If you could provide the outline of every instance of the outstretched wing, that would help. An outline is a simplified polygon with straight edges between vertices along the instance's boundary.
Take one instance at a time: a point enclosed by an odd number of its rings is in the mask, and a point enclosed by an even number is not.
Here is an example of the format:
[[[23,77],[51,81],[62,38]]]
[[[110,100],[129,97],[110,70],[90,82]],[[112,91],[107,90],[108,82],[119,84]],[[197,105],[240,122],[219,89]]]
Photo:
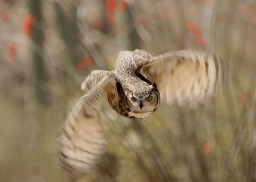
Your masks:
[[[104,131],[101,122],[100,116],[98,112],[93,108],[86,104],[80,100],[73,108],[71,112],[69,113],[64,127],[60,139],[59,151],[59,155],[60,163],[61,167],[74,176],[81,176],[89,172],[94,168],[100,157],[104,154],[105,148],[105,140]]]
[[[200,102],[208,98],[216,92],[221,90],[224,79],[224,70],[223,63],[215,56],[207,53],[192,51],[177,51],[175,52],[171,52],[161,55],[155,57],[140,69],[141,74],[142,74],[148,79],[156,83],[163,99],[164,98],[170,103],[176,101],[180,105],[188,104],[192,107],[195,107]]]
[[[91,72],[83,83],[82,82],[81,89],[83,90],[87,90],[87,94],[82,97],[83,99],[87,104],[95,107],[103,90],[108,91],[106,90],[112,89],[116,89],[116,81],[112,72],[108,71],[100,70],[96,70]]]
[[[103,154],[105,150],[105,141],[104,130],[101,122],[100,115],[98,111],[97,104],[99,99],[99,95],[105,87],[110,87],[115,82],[111,72],[103,71],[93,71],[82,84],[82,88],[88,90],[87,94],[76,104],[68,115],[67,119],[60,138],[59,152],[59,156],[61,167],[74,176],[81,176],[93,170],[98,161]]]

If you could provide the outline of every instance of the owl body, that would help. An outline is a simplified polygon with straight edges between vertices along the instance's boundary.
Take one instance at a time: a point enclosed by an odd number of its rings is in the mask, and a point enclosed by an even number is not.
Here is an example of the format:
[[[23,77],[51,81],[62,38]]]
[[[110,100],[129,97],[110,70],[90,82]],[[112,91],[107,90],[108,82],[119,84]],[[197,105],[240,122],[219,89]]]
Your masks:
[[[194,108],[200,103],[208,99],[214,94],[221,90],[223,83],[226,83],[228,76],[225,64],[220,59],[213,55],[208,53],[192,51],[176,51],[153,57],[145,51],[141,50],[123,51],[119,53],[116,63],[115,70],[111,71],[99,70],[92,71],[82,84],[81,88],[87,91],[79,105],[79,110],[75,109],[69,114],[62,136],[60,148],[60,157],[63,168],[73,175],[79,175],[84,174],[92,169],[98,161],[99,156],[103,154],[104,150],[104,137],[101,123],[99,115],[101,93],[105,91],[110,105],[116,112],[125,117],[132,118],[144,118],[156,111],[160,103],[160,97],[168,103],[176,102],[180,106],[187,105]]]
[[[116,93],[111,93],[111,91],[107,91],[108,100],[110,104],[115,111],[123,116],[130,118],[144,118],[148,116],[158,108],[160,101],[160,95],[158,91],[155,83],[147,79],[139,73],[138,65],[141,64],[140,60],[134,59],[133,51],[121,51],[118,56],[115,70],[112,73],[116,81]],[[152,57],[145,52],[147,56],[141,60],[148,62]],[[113,97],[113,95],[117,95],[118,94],[118,98]],[[149,97],[153,99],[145,99]]]
[[[160,94],[169,104],[175,101],[180,105],[190,105],[191,107],[195,107],[201,102],[208,99],[215,92],[221,89],[222,83],[224,82],[223,65],[217,57],[211,54],[192,51],[181,51],[171,52],[154,57],[145,51],[143,50],[137,50],[133,51],[121,51],[117,58],[115,70],[111,71],[96,70],[91,72],[82,84],[82,89],[88,90],[87,94],[83,97],[85,102],[89,104],[95,103],[98,99],[102,90],[106,91],[109,103],[114,110],[123,116],[130,118],[145,118],[155,111],[156,111],[160,103]]]

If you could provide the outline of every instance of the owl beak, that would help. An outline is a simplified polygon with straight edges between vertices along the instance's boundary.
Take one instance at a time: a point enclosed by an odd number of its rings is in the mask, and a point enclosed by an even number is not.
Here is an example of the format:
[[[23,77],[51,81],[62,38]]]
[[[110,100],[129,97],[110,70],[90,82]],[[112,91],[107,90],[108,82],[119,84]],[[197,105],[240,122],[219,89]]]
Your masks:
[[[142,111],[143,104],[141,100],[139,106],[141,109]]]

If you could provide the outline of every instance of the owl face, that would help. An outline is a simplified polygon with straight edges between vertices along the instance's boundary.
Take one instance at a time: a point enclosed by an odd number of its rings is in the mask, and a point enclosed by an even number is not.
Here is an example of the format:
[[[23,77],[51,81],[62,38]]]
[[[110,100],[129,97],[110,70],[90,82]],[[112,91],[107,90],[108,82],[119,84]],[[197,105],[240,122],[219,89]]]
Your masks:
[[[148,92],[142,96],[142,95],[137,94],[130,92],[126,95],[126,102],[128,109],[128,117],[135,118],[144,118],[148,116],[157,109],[160,103],[160,95],[157,89],[155,89]]]

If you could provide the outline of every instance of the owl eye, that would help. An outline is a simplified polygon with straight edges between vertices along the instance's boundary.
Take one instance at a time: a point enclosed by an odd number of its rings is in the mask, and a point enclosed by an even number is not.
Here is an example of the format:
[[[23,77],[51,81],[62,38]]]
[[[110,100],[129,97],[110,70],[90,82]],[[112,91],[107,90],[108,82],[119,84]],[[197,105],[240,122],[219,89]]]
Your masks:
[[[131,100],[135,102],[137,99],[135,97],[131,97]]]
[[[148,101],[150,101],[154,98],[151,96],[150,96],[146,97],[147,102]]]

